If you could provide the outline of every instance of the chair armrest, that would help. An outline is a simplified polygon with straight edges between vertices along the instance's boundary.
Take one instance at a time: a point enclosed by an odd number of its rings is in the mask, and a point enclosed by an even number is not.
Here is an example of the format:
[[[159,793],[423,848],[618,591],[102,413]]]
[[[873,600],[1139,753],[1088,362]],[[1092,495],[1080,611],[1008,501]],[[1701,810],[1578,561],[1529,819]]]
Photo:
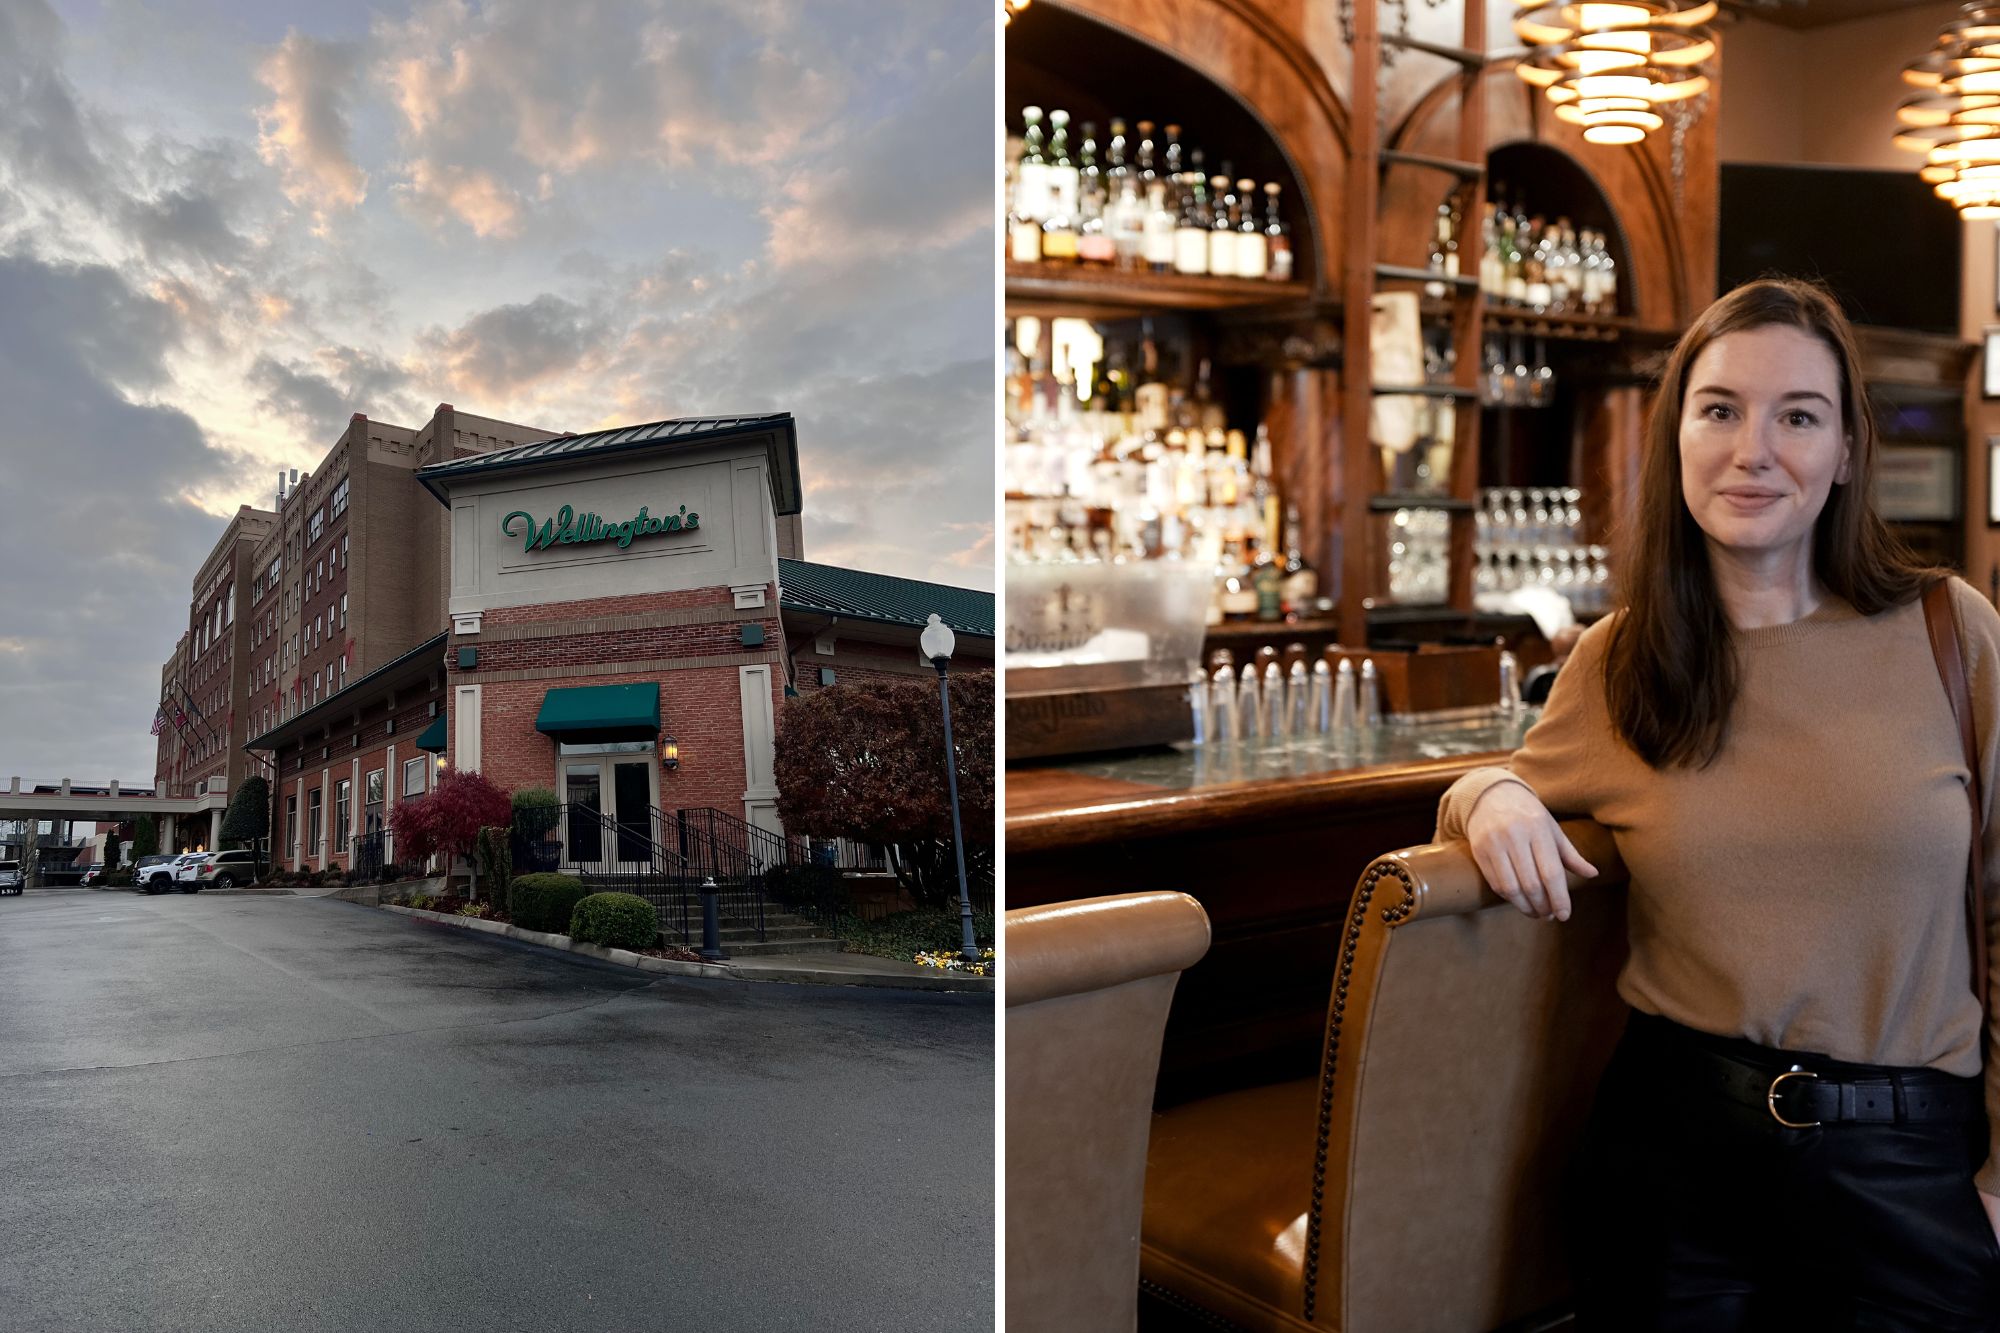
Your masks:
[[[1193,897],[1170,891],[1103,897],[1008,911],[1004,920],[1008,1007],[1110,987],[1152,976],[1178,973],[1200,959],[1209,947],[1210,933],[1207,915]]]
[[[1385,854],[1372,863],[1364,878],[1391,863],[1410,887],[1413,899],[1409,917],[1466,915],[1506,903],[1485,882],[1465,840],[1416,846]],[[1588,879],[1566,870],[1569,891],[1623,885],[1629,876],[1609,830],[1592,819],[1561,820],[1562,829],[1579,852],[1601,873],[1594,879]]]

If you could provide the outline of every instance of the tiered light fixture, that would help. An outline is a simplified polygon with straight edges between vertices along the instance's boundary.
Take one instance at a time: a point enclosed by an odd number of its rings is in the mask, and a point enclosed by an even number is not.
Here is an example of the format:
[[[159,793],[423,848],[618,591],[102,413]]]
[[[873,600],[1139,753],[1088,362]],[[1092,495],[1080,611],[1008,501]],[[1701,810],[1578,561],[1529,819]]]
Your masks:
[[[1516,67],[1521,79],[1545,90],[1559,118],[1582,127],[1585,141],[1600,144],[1633,144],[1664,125],[1659,106],[1699,96],[1711,86],[1704,64],[1717,48],[1707,24],[1717,12],[1716,3],[1686,3],[1682,0],[1622,0],[1618,3],[1546,3],[1541,0],[1520,0],[1513,25],[1516,34],[1531,48]]]
[[[2000,5],[1971,3],[1963,6],[1960,17],[1944,27],[1929,53],[1903,67],[1903,80],[1922,91],[1906,99],[1897,109],[1899,128],[1894,141],[1899,148],[1925,154],[1926,162],[1920,175],[1967,219],[2000,219]]]

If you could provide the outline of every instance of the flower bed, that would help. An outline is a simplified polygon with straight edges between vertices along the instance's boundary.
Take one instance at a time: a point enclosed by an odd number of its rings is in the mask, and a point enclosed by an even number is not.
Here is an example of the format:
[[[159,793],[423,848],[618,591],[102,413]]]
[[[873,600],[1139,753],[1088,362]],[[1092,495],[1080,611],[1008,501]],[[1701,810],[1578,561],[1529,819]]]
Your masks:
[[[924,951],[916,953],[912,961],[922,966],[950,972],[962,972],[982,977],[994,975],[997,969],[997,959],[995,950],[988,948],[982,951],[982,961],[975,963],[966,962],[957,952],[934,952]]]
[[[951,967],[925,961],[926,957],[955,957],[963,939],[957,906],[946,908],[927,908],[893,914],[871,921],[843,913],[835,930],[849,951],[951,970],[972,971],[967,965]],[[988,953],[987,970],[975,975],[993,975],[990,946],[994,943],[994,919],[991,913],[974,912],[975,942]]]

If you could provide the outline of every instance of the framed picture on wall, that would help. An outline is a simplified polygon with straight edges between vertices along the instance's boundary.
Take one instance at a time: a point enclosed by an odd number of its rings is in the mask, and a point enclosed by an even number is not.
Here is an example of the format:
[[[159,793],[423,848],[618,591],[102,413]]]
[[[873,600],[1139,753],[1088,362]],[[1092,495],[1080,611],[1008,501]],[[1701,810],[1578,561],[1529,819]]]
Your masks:
[[[1982,395],[1988,399],[2000,398],[2000,328],[1989,327],[1984,331],[1982,366]]]
[[[2000,526],[2000,436],[1989,436],[1987,441],[1988,449],[1988,506],[1989,510],[1988,519],[1989,525]]]

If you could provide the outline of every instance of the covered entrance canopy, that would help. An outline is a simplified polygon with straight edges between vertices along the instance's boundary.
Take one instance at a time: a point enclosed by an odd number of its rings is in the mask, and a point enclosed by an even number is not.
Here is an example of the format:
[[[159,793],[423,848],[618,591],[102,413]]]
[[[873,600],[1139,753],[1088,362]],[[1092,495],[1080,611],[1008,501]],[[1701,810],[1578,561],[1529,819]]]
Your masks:
[[[537,731],[563,740],[657,737],[661,727],[658,682],[550,689],[546,694],[535,724]]]

